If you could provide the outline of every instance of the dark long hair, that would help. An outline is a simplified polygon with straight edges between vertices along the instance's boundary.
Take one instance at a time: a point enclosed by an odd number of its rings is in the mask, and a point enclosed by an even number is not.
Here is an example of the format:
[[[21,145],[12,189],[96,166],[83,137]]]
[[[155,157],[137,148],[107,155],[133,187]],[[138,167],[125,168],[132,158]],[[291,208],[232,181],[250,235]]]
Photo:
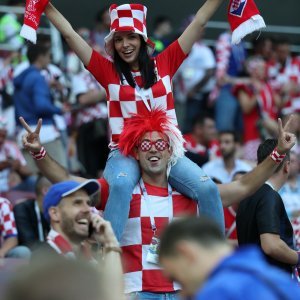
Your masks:
[[[147,89],[151,87],[157,81],[157,77],[155,71],[154,60],[150,58],[147,52],[147,45],[142,36],[139,35],[141,41],[141,45],[138,57],[139,69],[142,78],[143,84],[143,88]],[[119,76],[122,83],[126,80],[130,86],[135,87],[136,84],[131,72],[130,66],[118,55],[117,50],[114,53],[114,62],[116,70]]]

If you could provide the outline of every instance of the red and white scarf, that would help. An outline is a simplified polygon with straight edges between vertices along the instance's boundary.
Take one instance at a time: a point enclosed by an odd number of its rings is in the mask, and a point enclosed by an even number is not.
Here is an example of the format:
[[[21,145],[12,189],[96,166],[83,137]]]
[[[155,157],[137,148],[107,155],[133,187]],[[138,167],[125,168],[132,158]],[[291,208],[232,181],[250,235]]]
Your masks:
[[[35,44],[37,39],[37,35],[36,32],[39,25],[41,16],[49,2],[49,0],[26,0],[26,4],[25,9],[23,26],[22,26],[20,34],[21,36]]]
[[[230,0],[228,8],[228,21],[230,25],[232,33],[232,44],[238,44],[242,38],[251,33],[266,27],[264,20],[260,15],[259,11],[254,1],[255,0]]]
[[[76,254],[75,254],[71,245],[63,236],[56,231],[52,229],[51,229],[47,237],[47,242],[57,253],[66,257],[67,258],[76,259]],[[90,249],[83,244],[81,244],[81,250],[82,256],[91,261],[95,261],[91,254]]]

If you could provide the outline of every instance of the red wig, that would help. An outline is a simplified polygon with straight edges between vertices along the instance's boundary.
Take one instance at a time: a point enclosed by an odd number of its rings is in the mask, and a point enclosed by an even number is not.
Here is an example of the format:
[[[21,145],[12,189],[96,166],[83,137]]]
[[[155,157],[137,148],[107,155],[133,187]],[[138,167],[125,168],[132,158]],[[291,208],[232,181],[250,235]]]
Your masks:
[[[170,161],[172,165],[176,162],[179,157],[183,157],[184,151],[183,144],[184,140],[181,133],[177,127],[172,121],[171,119],[162,108],[156,108],[152,110],[142,114],[133,114],[131,118],[125,120],[123,130],[120,136],[119,143],[119,148],[122,153],[126,156],[130,155],[134,155],[134,148],[138,146],[142,138],[147,132],[151,132],[156,131],[162,134],[167,136],[170,146],[172,153]]]

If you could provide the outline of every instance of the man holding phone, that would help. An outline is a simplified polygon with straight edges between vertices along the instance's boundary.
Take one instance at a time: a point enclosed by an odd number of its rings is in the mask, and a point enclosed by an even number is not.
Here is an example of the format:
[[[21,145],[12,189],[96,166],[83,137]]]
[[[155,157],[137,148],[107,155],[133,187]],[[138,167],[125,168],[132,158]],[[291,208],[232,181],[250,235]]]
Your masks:
[[[111,251],[120,252],[119,245],[110,226],[110,223],[103,220],[98,214],[91,211],[91,206],[96,204],[94,195],[99,192],[100,186],[96,180],[87,180],[81,183],[74,181],[64,181],[53,185],[44,197],[43,206],[45,219],[50,223],[51,229],[47,237],[47,243],[44,248],[62,255],[75,258],[85,256],[87,259],[94,260],[91,254],[87,240],[92,239],[101,246],[104,246],[106,252]]]

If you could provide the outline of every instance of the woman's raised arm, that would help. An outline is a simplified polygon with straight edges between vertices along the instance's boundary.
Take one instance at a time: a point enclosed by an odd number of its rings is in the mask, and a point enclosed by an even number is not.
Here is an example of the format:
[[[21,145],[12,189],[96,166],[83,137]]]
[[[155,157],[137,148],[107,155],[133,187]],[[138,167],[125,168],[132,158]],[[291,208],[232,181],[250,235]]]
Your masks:
[[[223,1],[224,0],[207,0],[198,11],[194,19],[181,35],[178,40],[180,45],[182,49],[185,54],[189,53],[193,45],[200,37],[203,28]]]

